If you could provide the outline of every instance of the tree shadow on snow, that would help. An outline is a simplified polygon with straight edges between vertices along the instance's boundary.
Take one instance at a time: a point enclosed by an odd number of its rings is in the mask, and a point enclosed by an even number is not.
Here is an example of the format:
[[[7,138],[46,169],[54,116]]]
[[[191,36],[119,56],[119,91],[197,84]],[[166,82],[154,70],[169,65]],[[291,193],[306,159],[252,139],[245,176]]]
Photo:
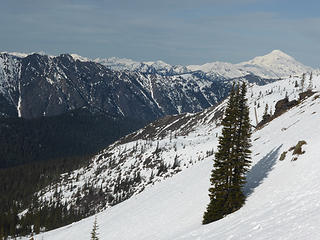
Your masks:
[[[261,159],[258,163],[253,166],[247,174],[246,178],[247,182],[244,187],[243,190],[244,193],[247,197],[251,195],[256,187],[258,187],[268,175],[269,173],[273,168],[276,162],[279,157],[279,152],[282,146],[281,144],[278,148],[274,149]]]

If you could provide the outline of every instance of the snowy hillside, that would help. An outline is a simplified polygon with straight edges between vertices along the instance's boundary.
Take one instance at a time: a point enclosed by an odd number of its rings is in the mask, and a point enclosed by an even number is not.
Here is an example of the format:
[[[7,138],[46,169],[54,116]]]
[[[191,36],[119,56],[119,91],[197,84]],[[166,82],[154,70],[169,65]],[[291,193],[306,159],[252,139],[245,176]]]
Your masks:
[[[143,129],[120,140],[96,156],[88,167],[63,176],[60,183],[39,193],[40,199],[56,201],[57,198],[71,204],[85,194],[88,186],[106,193],[106,200],[97,205],[101,209],[108,207],[98,215],[100,239],[171,239],[287,239],[318,239],[320,236],[317,229],[320,223],[318,197],[320,192],[319,175],[320,164],[317,159],[319,138],[318,123],[318,116],[320,112],[320,98],[318,92],[256,131],[252,137],[253,143],[252,168],[247,177],[248,182],[244,190],[248,197],[245,207],[217,222],[205,226],[201,225],[202,215],[208,202],[209,177],[212,167],[212,155],[217,146],[217,141],[220,130],[219,122],[224,104],[209,108],[202,113],[178,115],[159,120]],[[294,86],[301,79],[291,78],[263,86],[251,86],[248,92],[250,115],[254,125],[254,108],[256,107],[260,121],[267,102],[273,112],[276,102],[288,95],[290,100],[298,97],[299,87]],[[35,239],[88,239],[93,223],[93,216],[76,223],[35,237]],[[302,147],[304,155],[293,155],[292,147],[302,140],[306,142]],[[313,75],[312,87],[314,91],[320,91],[320,76]],[[287,152],[284,160],[279,160],[283,152]],[[129,199],[114,206],[118,202],[127,198]]]
[[[248,90],[248,99],[250,103],[250,118],[253,125],[256,125],[254,110],[255,108],[257,112],[258,123],[260,122],[264,113],[266,104],[268,107],[268,113],[274,113],[276,103],[281,99],[288,97],[289,101],[299,98],[299,93],[301,93],[301,76],[297,77],[293,77],[278,81],[262,86],[252,85]],[[308,89],[320,89],[319,75],[310,76],[310,74],[305,74],[305,78],[304,91]],[[309,79],[312,78],[312,80]]]
[[[94,158],[89,166],[61,176],[61,181],[50,186],[38,193],[38,197],[42,204],[47,204],[59,202],[67,203],[69,207],[82,209],[85,205],[89,208],[91,213],[114,205],[142,191],[148,186],[174,175],[208,156],[213,154],[213,150],[212,141],[216,141],[216,137],[220,129],[218,126],[219,119],[222,115],[223,104],[216,107],[212,107],[200,113],[169,116],[156,121],[142,129],[119,140],[104,150]],[[90,202],[86,202],[90,191],[101,196]]]

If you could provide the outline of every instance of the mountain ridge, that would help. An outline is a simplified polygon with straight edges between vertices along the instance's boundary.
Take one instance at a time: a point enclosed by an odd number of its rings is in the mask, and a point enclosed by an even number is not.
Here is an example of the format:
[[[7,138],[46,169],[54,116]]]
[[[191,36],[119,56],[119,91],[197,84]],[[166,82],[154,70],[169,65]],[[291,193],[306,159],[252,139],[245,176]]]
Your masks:
[[[93,62],[83,62],[76,60],[67,54],[62,54],[57,57],[52,57],[45,55],[33,54],[22,58],[2,53],[0,57],[0,92],[9,104],[17,109],[16,115],[26,118],[55,115],[87,105],[93,106],[111,115],[122,116],[132,115],[132,110],[145,120],[153,120],[165,114],[198,111],[215,103],[225,96],[218,94],[223,85],[213,79],[197,74],[173,76],[165,76],[154,73],[147,73],[119,71],[115,71]],[[119,94],[124,95],[119,99]],[[175,92],[174,96],[169,92]]]
[[[171,65],[164,62],[163,61],[139,62],[124,58],[117,58],[113,57],[104,59],[98,58],[93,60],[107,66],[119,70],[142,71],[150,71],[145,65],[152,67],[158,71],[176,73],[176,74],[189,72],[190,71],[202,71],[206,73],[210,73],[212,75],[216,74],[226,78],[233,78],[242,77],[248,74],[253,74],[265,78],[271,78],[275,79],[283,77],[287,77],[290,75],[294,75],[301,74],[305,72],[309,72],[315,70],[312,68],[304,65],[295,60],[294,58],[285,53],[280,50],[273,50],[273,51],[263,56],[259,56],[247,61],[235,64],[224,62],[218,62],[220,61],[206,63],[201,65]]]
[[[121,71],[121,70],[136,71],[147,73],[155,72],[165,74],[178,74],[187,73],[191,71],[202,71],[206,73],[215,74],[227,78],[233,78],[242,77],[248,74],[253,74],[265,78],[275,78],[287,77],[290,75],[296,75],[316,70],[311,67],[305,65],[297,61],[291,56],[277,49],[271,51],[271,52],[261,56],[257,56],[250,60],[234,64],[227,62],[215,61],[206,63],[199,65],[171,65],[161,60],[153,61],[137,61],[127,58],[120,58],[116,57],[104,58],[99,57],[92,59],[73,53],[69,54],[75,59],[84,62],[92,61],[93,62],[99,63],[114,70]],[[12,52],[14,53],[4,52],[0,52],[13,55],[19,57],[25,57],[31,54]]]

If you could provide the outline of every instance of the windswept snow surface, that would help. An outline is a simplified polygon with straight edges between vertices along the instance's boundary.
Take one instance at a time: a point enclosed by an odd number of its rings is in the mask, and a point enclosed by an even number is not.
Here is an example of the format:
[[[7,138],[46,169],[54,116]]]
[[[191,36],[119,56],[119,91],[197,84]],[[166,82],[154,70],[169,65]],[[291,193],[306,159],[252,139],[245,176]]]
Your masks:
[[[319,124],[320,110],[320,94],[318,90],[315,94],[271,122],[261,129],[254,132],[252,138],[252,167],[247,176],[247,184],[243,190],[248,197],[246,203],[240,210],[216,222],[206,225],[201,225],[202,216],[209,201],[208,193],[210,173],[213,165],[212,156],[195,162],[176,175],[148,186],[144,191],[117,205],[97,214],[98,220],[100,239],[123,240],[135,239],[140,240],[170,240],[177,239],[181,240],[244,239],[289,239],[320,239],[318,228],[320,224],[320,174],[319,148],[320,136]],[[89,239],[94,219],[90,217],[71,225],[35,236],[35,239],[55,240],[70,239],[84,240]],[[260,87],[256,87],[252,93],[248,92],[251,109],[258,96],[261,101],[272,104],[276,96],[282,96],[284,86],[292,98],[298,94],[292,86],[293,79],[288,79]],[[195,131],[186,136],[185,141],[196,141],[195,146],[180,150],[185,156],[192,155],[197,151],[207,151],[210,144],[216,149],[218,139],[203,126],[199,125]],[[289,149],[297,144],[301,139],[308,143],[301,148],[305,153],[301,155],[294,155]],[[320,85],[320,79],[318,75],[313,81],[314,85]],[[286,159],[279,161],[280,155],[287,150]],[[274,90],[269,94],[263,94],[270,89]]]

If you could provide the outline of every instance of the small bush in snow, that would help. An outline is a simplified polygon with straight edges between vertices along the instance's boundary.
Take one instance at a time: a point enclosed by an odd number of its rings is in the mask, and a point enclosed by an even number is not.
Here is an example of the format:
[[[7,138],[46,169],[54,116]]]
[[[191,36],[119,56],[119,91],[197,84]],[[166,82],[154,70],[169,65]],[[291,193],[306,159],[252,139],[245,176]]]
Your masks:
[[[302,146],[308,143],[305,142],[307,141],[301,140],[301,142],[300,140],[294,148],[293,154],[300,155],[305,153],[305,151],[302,151]]]
[[[279,160],[282,161],[286,158],[287,151],[284,151],[281,155]]]

